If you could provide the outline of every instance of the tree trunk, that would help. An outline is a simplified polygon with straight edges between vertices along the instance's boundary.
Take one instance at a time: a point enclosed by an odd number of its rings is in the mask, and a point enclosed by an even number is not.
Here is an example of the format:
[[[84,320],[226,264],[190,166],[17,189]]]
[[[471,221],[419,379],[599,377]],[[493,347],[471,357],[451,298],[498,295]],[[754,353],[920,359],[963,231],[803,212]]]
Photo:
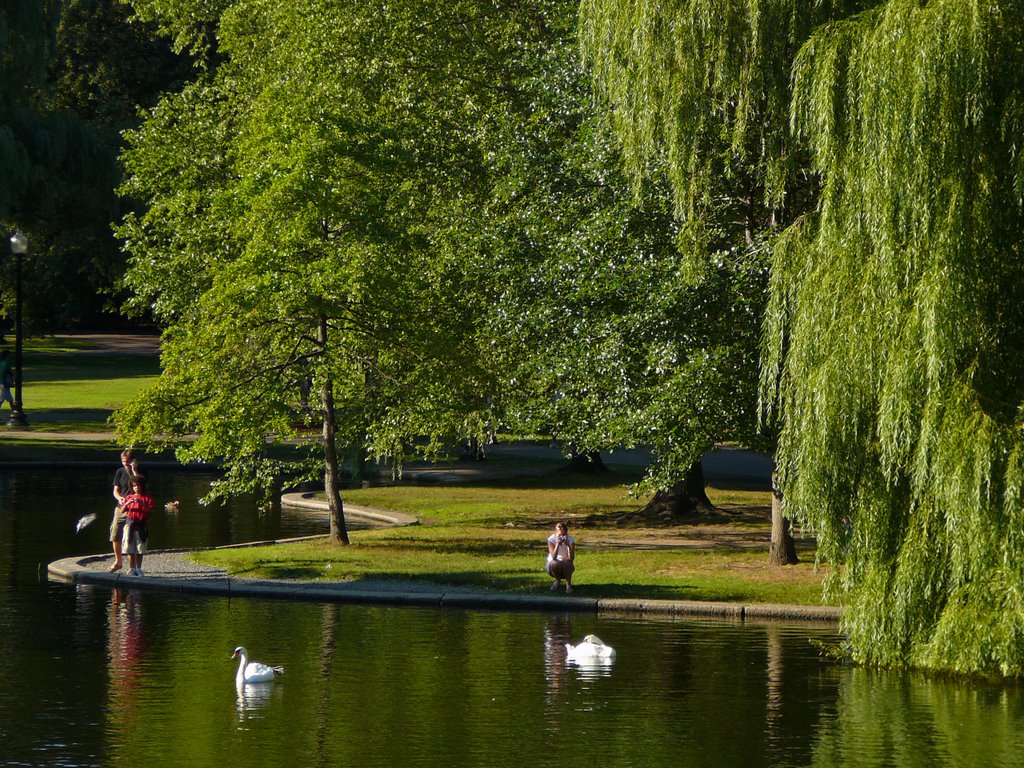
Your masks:
[[[782,494],[777,484],[777,473],[773,469],[772,476],[772,510],[771,514],[772,524],[769,563],[773,565],[786,565],[795,564],[799,562],[791,529],[791,522],[782,515]]]
[[[327,377],[323,383],[322,394],[323,420],[323,440],[325,468],[324,473],[324,488],[329,507],[330,527],[330,540],[332,544],[349,544],[349,540],[340,491],[341,480],[336,440],[335,419],[336,417],[331,377]],[[327,326],[325,318],[321,318],[318,330],[318,340],[322,349],[326,349],[327,337]]]
[[[602,474],[609,471],[607,467],[604,463],[599,451],[578,452],[570,446],[569,455],[569,465],[565,470],[572,473],[587,474]]]
[[[685,477],[667,489],[659,490],[654,497],[640,512],[645,517],[669,522],[691,518],[697,515],[710,514],[715,508],[705,493],[702,464],[699,459],[691,465]]]

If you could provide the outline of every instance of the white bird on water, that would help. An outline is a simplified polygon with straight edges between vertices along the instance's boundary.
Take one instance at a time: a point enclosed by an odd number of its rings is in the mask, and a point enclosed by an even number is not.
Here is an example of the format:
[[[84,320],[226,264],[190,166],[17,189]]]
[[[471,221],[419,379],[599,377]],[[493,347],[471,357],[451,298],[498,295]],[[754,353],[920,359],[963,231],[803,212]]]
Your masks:
[[[236,679],[236,685],[242,685],[251,683],[270,682],[274,680],[275,676],[285,674],[282,666],[269,666],[259,662],[249,662],[246,648],[239,646],[234,651],[231,658],[240,658]]]
[[[606,644],[595,635],[586,635],[578,645],[574,646],[566,642],[567,660],[580,662],[611,661],[615,656],[614,648]]]

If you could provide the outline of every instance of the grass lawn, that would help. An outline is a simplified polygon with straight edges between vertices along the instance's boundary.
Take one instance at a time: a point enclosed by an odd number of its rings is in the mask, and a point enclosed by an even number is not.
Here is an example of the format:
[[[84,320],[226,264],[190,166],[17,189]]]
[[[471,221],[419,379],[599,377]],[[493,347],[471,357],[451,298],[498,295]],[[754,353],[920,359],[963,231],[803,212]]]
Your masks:
[[[668,527],[651,527],[623,522],[641,502],[628,496],[626,484],[634,478],[628,473],[595,480],[553,475],[539,479],[446,486],[400,486],[349,491],[344,497],[350,503],[410,513],[421,519],[421,526],[351,532],[352,547],[336,547],[323,540],[255,548],[203,551],[195,555],[202,562],[226,567],[237,576],[313,580],[405,579],[521,593],[546,590],[551,580],[543,571],[545,540],[556,519],[567,519],[578,542],[578,596],[707,600],[820,605],[824,569],[815,569],[809,543],[802,548],[803,563],[781,569],[767,565],[768,493],[708,490],[722,512],[712,520]]]
[[[95,342],[83,339],[43,337],[26,339],[23,346],[23,406],[33,429],[47,431],[78,432],[109,430],[108,420],[112,412],[153,381],[159,373],[159,357],[155,354],[116,354],[100,352]]]

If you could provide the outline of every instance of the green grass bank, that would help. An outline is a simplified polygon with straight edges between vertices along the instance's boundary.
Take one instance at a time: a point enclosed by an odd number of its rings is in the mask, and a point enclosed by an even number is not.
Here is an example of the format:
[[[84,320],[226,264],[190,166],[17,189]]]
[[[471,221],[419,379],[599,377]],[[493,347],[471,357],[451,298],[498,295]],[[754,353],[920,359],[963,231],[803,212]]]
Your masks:
[[[769,497],[768,493],[708,488],[719,513],[684,524],[651,526],[634,514],[642,502],[627,493],[635,474],[619,472],[600,478],[576,478],[559,473],[516,480],[474,482],[456,486],[399,486],[353,490],[344,494],[349,503],[415,515],[421,525],[352,532],[350,547],[331,545],[326,539],[246,549],[213,550],[195,553],[199,562],[224,567],[235,576],[313,580],[359,580],[396,579],[522,593],[545,591],[552,581],[543,571],[546,551],[545,541],[556,520],[566,519],[578,543],[576,595],[587,597],[690,600],[821,605],[823,570],[813,565],[813,541],[801,541],[802,564],[780,568],[767,565]]]

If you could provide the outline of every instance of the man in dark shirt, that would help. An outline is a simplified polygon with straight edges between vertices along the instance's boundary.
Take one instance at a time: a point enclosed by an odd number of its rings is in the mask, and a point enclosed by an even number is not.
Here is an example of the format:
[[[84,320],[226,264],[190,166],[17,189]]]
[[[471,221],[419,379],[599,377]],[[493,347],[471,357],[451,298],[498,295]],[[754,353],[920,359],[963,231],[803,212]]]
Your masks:
[[[113,497],[117,500],[110,529],[110,539],[112,543],[115,561],[108,569],[109,572],[115,572],[123,568],[122,539],[126,518],[122,510],[123,499],[131,492],[133,451],[124,449],[121,454],[121,461],[122,465],[115,473],[113,483]]]

